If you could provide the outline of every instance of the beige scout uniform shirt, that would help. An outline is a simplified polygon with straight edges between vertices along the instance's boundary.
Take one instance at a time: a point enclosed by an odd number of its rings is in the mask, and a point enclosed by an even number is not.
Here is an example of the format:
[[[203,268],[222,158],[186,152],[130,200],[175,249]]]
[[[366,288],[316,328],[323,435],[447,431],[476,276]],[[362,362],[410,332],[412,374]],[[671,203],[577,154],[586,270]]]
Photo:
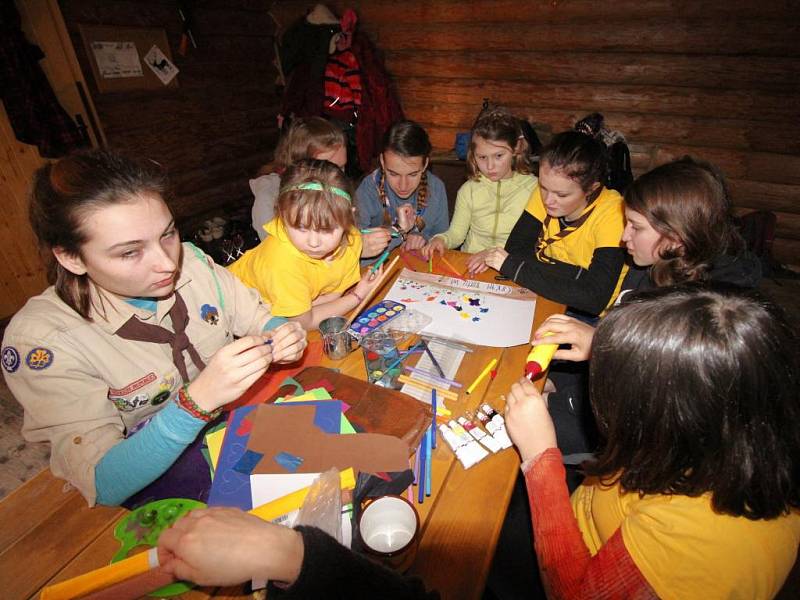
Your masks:
[[[24,409],[23,436],[30,441],[51,441],[51,471],[75,485],[92,506],[96,500],[94,467],[107,451],[118,442],[136,425],[162,408],[183,383],[173,363],[169,344],[129,341],[114,334],[133,315],[145,322],[173,330],[168,312],[174,302],[174,296],[157,303],[156,313],[138,309],[118,297],[103,293],[102,304],[96,299],[95,307],[105,307],[105,319],[102,309],[92,311],[93,322],[85,320],[62,301],[51,286],[40,295],[30,299],[11,321],[3,338],[2,361],[6,383]],[[189,316],[186,333],[206,365],[215,352],[238,336],[260,332],[271,316],[257,292],[246,287],[227,271],[190,244],[184,244],[182,270],[176,286],[186,304]],[[193,379],[199,372],[188,354],[183,352],[189,377]]]

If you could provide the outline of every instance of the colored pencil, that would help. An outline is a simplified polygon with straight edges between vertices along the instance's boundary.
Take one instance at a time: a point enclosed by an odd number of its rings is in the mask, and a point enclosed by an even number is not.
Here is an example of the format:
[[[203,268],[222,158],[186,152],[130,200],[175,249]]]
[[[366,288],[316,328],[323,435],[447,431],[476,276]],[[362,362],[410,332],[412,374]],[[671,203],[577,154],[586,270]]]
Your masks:
[[[457,381],[437,376],[437,375],[427,370],[416,367],[404,366],[405,370],[423,377],[430,380],[434,383],[442,385],[447,385],[458,388],[462,388],[462,384]]]
[[[413,379],[405,375],[399,375],[398,379],[401,383],[405,383],[423,390],[428,391],[435,388],[438,394],[443,398],[454,400],[458,400],[458,393],[440,387],[424,381]]]
[[[454,273],[460,278],[463,279],[463,275],[460,274],[458,270],[452,264],[448,262],[446,258],[442,255],[440,258],[443,263]]]
[[[439,377],[445,378],[446,376],[441,366],[431,351],[424,339],[423,338],[422,343],[424,348],[430,359],[433,365],[439,373]]]
[[[347,322],[347,329],[351,325],[353,321],[377,292],[381,287],[382,283],[391,272],[399,259],[399,256],[396,256],[383,272],[377,284],[373,287],[371,292],[365,296],[359,304],[353,311]]]
[[[431,255],[428,260],[428,272],[431,273],[432,273],[433,269],[433,255]]]
[[[437,404],[436,388],[432,388],[431,393],[432,417],[431,431],[433,432],[432,446],[435,450],[436,446],[436,426]]]
[[[408,350],[406,352],[402,353],[384,369],[384,373],[388,374],[389,371],[397,366],[401,362],[416,350],[423,342],[418,342]]]
[[[425,439],[426,453],[425,455],[426,459],[425,482],[425,495],[430,497],[432,489],[432,481],[431,483],[432,475],[432,459],[431,455],[432,449],[432,428],[429,428],[426,433]]]
[[[471,394],[474,390],[488,374],[493,370],[497,363],[497,358],[491,360],[476,378],[470,386],[466,389],[466,394]]]
[[[390,251],[388,247],[379,257],[376,261],[371,268],[371,274],[374,274],[377,270],[383,263],[388,257]]]
[[[375,229],[366,228],[364,229],[359,229],[360,233],[365,234],[374,233]],[[390,237],[395,238],[400,237],[399,233],[395,231],[390,232]]]

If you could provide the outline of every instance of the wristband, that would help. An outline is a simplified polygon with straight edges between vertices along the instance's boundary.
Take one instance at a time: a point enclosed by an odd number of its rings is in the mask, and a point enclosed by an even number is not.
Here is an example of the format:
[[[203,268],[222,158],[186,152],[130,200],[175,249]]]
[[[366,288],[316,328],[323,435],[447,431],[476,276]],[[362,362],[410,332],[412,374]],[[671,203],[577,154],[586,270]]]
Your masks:
[[[210,422],[222,413],[222,408],[220,407],[212,411],[207,411],[201,408],[191,397],[188,391],[189,384],[185,384],[179,388],[178,394],[176,397],[176,402],[178,406],[193,416],[206,422]]]
[[[357,299],[359,305],[363,300],[363,299],[355,290],[351,290],[350,293],[350,294],[354,295]]]

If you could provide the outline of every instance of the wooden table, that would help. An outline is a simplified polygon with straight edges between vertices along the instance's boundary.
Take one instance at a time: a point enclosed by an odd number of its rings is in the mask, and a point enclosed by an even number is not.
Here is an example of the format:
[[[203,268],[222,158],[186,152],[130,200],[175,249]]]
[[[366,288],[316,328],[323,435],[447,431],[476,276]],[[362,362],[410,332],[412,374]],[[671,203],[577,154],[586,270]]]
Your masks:
[[[465,471],[444,442],[433,452],[432,473],[433,495],[417,506],[422,522],[422,537],[412,573],[420,575],[428,587],[438,589],[444,598],[460,599],[479,598],[482,592],[519,465],[518,455],[512,450],[506,450]],[[114,524],[128,512],[121,508],[101,507],[89,508],[78,492],[54,476],[46,469],[0,502],[0,579],[3,598],[22,599],[36,597],[41,587],[105,565],[120,546],[113,536]],[[483,381],[469,397],[462,393],[457,402],[447,400],[447,406],[458,416],[484,402],[502,409],[501,396],[522,373],[528,346],[507,349],[479,347],[465,356],[456,378],[468,385],[492,358],[498,358],[498,375],[492,382]],[[362,352],[355,352],[340,361],[323,360],[323,365],[339,368],[344,374],[366,379]],[[189,599],[246,597],[241,588],[206,588],[195,589],[179,597]],[[564,306],[538,297],[534,328],[552,313],[563,312]],[[447,260],[462,269],[468,255],[448,251]],[[494,282],[495,271],[490,271],[475,278]],[[391,288],[391,277],[377,294],[378,299]]]

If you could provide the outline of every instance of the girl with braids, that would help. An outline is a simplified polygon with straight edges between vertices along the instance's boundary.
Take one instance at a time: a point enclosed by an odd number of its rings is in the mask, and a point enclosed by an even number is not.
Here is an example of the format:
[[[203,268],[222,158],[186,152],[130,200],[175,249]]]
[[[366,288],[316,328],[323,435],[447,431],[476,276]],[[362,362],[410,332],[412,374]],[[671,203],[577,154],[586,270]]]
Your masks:
[[[491,267],[510,279],[552,300],[563,303],[590,318],[594,318],[614,302],[623,276],[625,253],[620,244],[624,223],[622,198],[618,192],[605,188],[603,184],[606,178],[606,146],[594,137],[574,130],[557,134],[541,152],[539,181],[504,246],[496,246],[472,257],[467,266],[471,273],[479,273]]]
[[[228,268],[248,286],[256,289],[271,306],[272,313],[299,322],[305,329],[316,329],[325,318],[346,313],[354,309],[379,281],[382,267],[373,273],[369,269],[362,276],[358,267],[362,248],[361,235],[355,227],[354,210],[352,206],[350,182],[339,168],[325,160],[306,159],[298,162],[284,172],[275,208],[276,217],[264,226],[268,236],[260,245],[250,250]]]
[[[205,500],[210,487],[209,471],[200,451],[203,429],[220,414],[223,406],[242,395],[274,362],[295,362],[303,353],[306,334],[298,324],[274,317],[256,294],[191,244],[180,242],[172,214],[163,199],[164,177],[152,164],[135,162],[104,149],[76,153],[41,168],[35,175],[30,204],[30,223],[49,261],[48,276],[53,285],[31,300],[12,318],[3,338],[2,362],[7,385],[24,409],[23,434],[27,440],[51,442],[51,472],[75,485],[90,505],[127,503],[130,508],[144,501],[178,496]]]
[[[537,180],[531,173],[529,150],[518,119],[502,108],[493,108],[482,111],[473,127],[467,161],[470,178],[458,191],[453,219],[448,230],[433,237],[423,251],[426,259],[434,252],[443,253],[445,249],[461,248],[464,252],[475,253],[490,248],[504,245],[508,236],[526,205]]]
[[[402,121],[393,125],[386,133],[380,158],[380,167],[364,178],[356,193],[358,202],[359,227],[368,230],[365,239],[390,232],[395,234],[388,245],[391,250],[403,243],[406,249],[413,250],[422,248],[431,237],[446,230],[449,222],[446,192],[443,182],[428,170],[431,143],[425,130],[414,121]],[[363,253],[365,257],[378,255],[386,246],[373,254]]]

